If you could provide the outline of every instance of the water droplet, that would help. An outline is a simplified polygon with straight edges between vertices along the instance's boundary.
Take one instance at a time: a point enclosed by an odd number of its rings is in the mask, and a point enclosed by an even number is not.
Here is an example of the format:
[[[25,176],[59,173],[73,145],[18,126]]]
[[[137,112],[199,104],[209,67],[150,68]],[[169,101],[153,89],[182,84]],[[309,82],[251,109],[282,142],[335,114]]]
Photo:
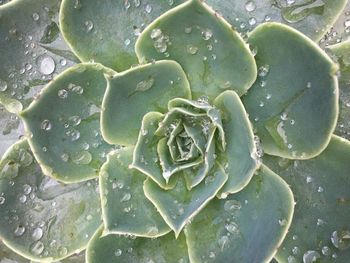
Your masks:
[[[331,253],[331,251],[329,247],[328,246],[324,246],[323,248],[322,246],[322,254],[326,256],[329,256]]]
[[[229,222],[231,223],[225,224],[225,229],[232,234],[237,234],[239,233],[239,229],[237,224],[233,222]]]
[[[294,248],[293,246],[292,253],[295,255],[299,254],[299,248],[295,246]]]
[[[331,236],[331,241],[334,246],[335,247],[341,250],[342,250],[346,249],[350,247],[350,231],[346,230],[343,230],[339,231],[334,231]]]
[[[9,112],[17,114],[22,111],[23,107],[22,103],[20,101],[13,99],[6,105],[6,108]]]
[[[18,225],[15,230],[14,233],[14,235],[18,237],[23,235],[26,230],[26,228],[24,226],[20,225]]]
[[[82,165],[86,165],[90,163],[92,160],[92,156],[90,152],[86,151],[83,151],[79,152],[73,156],[72,161],[76,164]]]
[[[256,5],[254,1],[248,1],[245,5],[245,7],[246,11],[251,12],[255,10],[256,9]]]
[[[60,247],[58,251],[60,256],[64,256],[67,255],[68,251],[69,250],[65,247]]]
[[[297,261],[295,257],[291,255],[289,255],[287,259],[288,263],[297,263]]]
[[[286,219],[282,219],[278,220],[280,226],[286,226],[288,222]]]
[[[140,82],[136,85],[136,89],[134,90],[139,91],[146,91],[153,87],[155,80],[153,77],[151,77],[147,79]]]
[[[225,211],[229,212],[233,212],[237,210],[241,209],[242,206],[240,202],[236,200],[227,200],[226,202],[225,200],[224,207]]]
[[[195,55],[198,51],[198,47],[197,47],[193,45],[187,45],[187,49],[186,47],[188,53],[192,55]]]
[[[56,68],[55,62],[52,57],[45,55],[44,56],[40,56],[38,59],[38,63],[39,69],[40,72],[45,75],[49,75],[53,73],[55,70],[55,66]]]
[[[52,126],[51,122],[48,120],[43,120],[40,127],[41,127],[42,130],[49,131],[51,130]]]
[[[43,231],[42,228],[38,227],[39,228],[35,228],[32,233],[32,237],[34,241],[37,241],[41,239],[43,235]]]
[[[40,17],[38,13],[33,13],[33,15],[32,16],[34,21],[38,21]]]
[[[227,248],[228,248],[229,244],[229,237],[225,235],[221,237],[220,237],[218,241],[219,246],[222,252],[223,251]]]
[[[19,162],[22,167],[26,167],[32,164],[33,160],[33,156],[27,151],[23,149],[20,149],[19,154]]]
[[[80,0],[75,0],[74,4],[74,8],[76,9],[80,9],[82,6]]]
[[[305,252],[303,256],[303,263],[311,263],[315,262],[319,259],[320,259],[321,256],[320,255],[317,251],[310,250],[306,252]]]
[[[192,31],[192,27],[185,27],[185,30],[184,30],[186,34],[190,34]]]
[[[61,59],[60,62],[61,67],[62,66],[66,66],[67,64],[67,63],[66,59]]]
[[[208,29],[204,29],[202,32],[202,37],[204,40],[208,40],[212,38],[213,34],[212,30]]]
[[[280,6],[282,10],[282,15],[283,19],[290,23],[295,23],[303,20],[312,14],[322,15],[324,11],[324,7],[325,5],[324,0],[312,0],[304,3],[292,5],[284,7]]]
[[[156,28],[151,31],[151,36],[150,34],[151,39],[156,39],[162,36],[162,33],[161,29]]]
[[[2,196],[0,196],[0,205],[3,205],[5,203],[6,199]]]
[[[129,193],[125,193],[121,199],[120,198],[120,202],[126,202],[130,200],[131,198],[131,194]]]
[[[39,255],[43,252],[44,248],[45,248],[43,243],[40,241],[33,243],[30,248],[30,249],[33,254],[38,256]]]
[[[27,201],[27,197],[25,195],[21,195],[19,198],[19,200],[21,203],[25,203]]]
[[[256,18],[253,17],[248,20],[249,25],[254,26],[257,22]]]
[[[148,3],[145,7],[145,10],[149,15],[152,11],[152,6],[149,4]]]
[[[1,171],[1,175],[0,177],[9,178],[13,178],[17,177],[19,170],[19,165],[16,163],[12,161],[8,161],[4,166]]]
[[[118,257],[122,255],[122,250],[120,249],[116,249],[114,253],[114,255]]]
[[[66,99],[68,95],[68,94],[67,90],[63,89],[60,89],[58,92],[58,97],[62,99]]]
[[[92,30],[94,27],[94,25],[92,21],[90,20],[88,20],[84,22],[86,29],[87,32],[93,31]]]
[[[32,190],[32,187],[30,185],[26,184],[24,184],[23,187],[23,193],[26,195],[30,194]]]
[[[127,38],[127,39],[124,40],[124,42],[125,46],[129,46],[131,42],[131,40]]]
[[[258,75],[261,77],[266,77],[268,74],[270,69],[269,65],[263,65],[259,67],[258,71]]]
[[[6,81],[0,79],[0,92],[2,92],[6,91],[8,86]]]

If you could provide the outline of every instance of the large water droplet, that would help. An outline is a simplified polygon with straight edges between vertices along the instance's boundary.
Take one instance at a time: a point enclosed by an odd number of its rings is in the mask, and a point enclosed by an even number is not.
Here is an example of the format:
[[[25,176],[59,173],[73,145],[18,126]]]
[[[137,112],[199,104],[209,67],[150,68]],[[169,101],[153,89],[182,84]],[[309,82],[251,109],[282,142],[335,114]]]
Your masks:
[[[0,79],[0,92],[2,92],[6,91],[8,86],[6,81]]]
[[[40,241],[33,243],[30,248],[30,249],[33,254],[38,256],[39,255],[43,252],[44,248],[45,248],[43,243]]]
[[[229,212],[233,212],[237,210],[241,209],[242,206],[240,202],[236,200],[228,200],[224,203],[224,207],[225,211]]]
[[[346,230],[342,230],[340,231],[334,231],[331,236],[331,241],[334,246],[339,249],[342,250],[346,249],[350,247],[350,231]]]
[[[320,259],[321,256],[320,255],[317,251],[310,250],[306,252],[305,252],[303,256],[303,263],[311,263],[315,262],[319,259]]]
[[[55,70],[55,66],[56,68],[55,62],[52,57],[45,55],[40,57],[39,56],[38,61],[39,70],[42,74],[47,75],[49,75],[53,73]]]
[[[26,230],[26,228],[24,226],[20,225],[18,225],[15,230],[14,233],[14,235],[18,237],[23,235]]]
[[[122,250],[120,249],[116,249],[114,253],[114,255],[118,257],[122,255]]]
[[[37,241],[41,239],[43,235],[43,231],[42,228],[38,227],[39,228],[35,228],[32,233],[32,237],[34,241]]]
[[[87,20],[87,22],[86,20],[84,24],[86,28],[87,33],[88,32],[92,31],[92,30],[94,26],[93,22],[91,20]]]
[[[245,5],[245,7],[246,11],[251,12],[255,10],[256,9],[256,5],[254,1],[248,1]]]
[[[81,151],[74,155],[72,159],[74,163],[79,164],[85,165],[89,164],[92,160],[92,156],[90,152],[86,151]]]
[[[40,127],[41,127],[42,130],[49,131],[51,130],[52,126],[51,122],[48,120],[43,120]]]

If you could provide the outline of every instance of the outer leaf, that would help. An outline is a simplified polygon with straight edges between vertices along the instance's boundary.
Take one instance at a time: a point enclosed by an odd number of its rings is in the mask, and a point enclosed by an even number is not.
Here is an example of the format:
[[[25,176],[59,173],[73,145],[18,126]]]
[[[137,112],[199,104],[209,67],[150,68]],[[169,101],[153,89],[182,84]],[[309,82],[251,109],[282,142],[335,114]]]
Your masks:
[[[350,249],[349,236],[350,226],[349,222],[350,214],[349,204],[350,196],[350,179],[349,175],[350,165],[350,143],[339,137],[333,136],[331,142],[323,153],[317,157],[313,159],[305,161],[289,161],[284,159],[267,156],[263,160],[277,172],[290,184],[296,199],[296,207],[295,214],[291,228],[276,257],[280,263],[295,262],[302,262],[304,257],[304,262],[316,262],[309,260],[314,257],[317,262],[322,263],[330,262],[345,263],[349,261],[350,255]]]
[[[254,141],[254,135],[247,114],[241,101],[237,94],[232,91],[227,91],[222,93],[215,99],[214,104],[221,112],[223,126],[226,136],[226,149],[224,153],[218,156],[220,161],[228,175],[228,180],[224,186],[220,191],[220,196],[224,197],[231,193],[237,192],[244,188],[248,184],[259,164],[256,154],[257,150]]]
[[[249,185],[237,194],[231,195],[225,200],[214,199],[199,215],[197,215],[192,223],[186,226],[185,231],[191,262],[247,262],[252,263],[269,262],[274,255],[276,250],[285,236],[291,222],[293,211],[293,196],[288,186],[280,177],[263,165],[261,170],[255,175]]]
[[[52,79],[53,75],[61,72],[67,67],[72,66],[76,60],[74,56],[69,58],[66,44],[59,37],[59,30],[54,32],[49,30],[55,26],[57,30],[57,18],[60,1],[54,0],[38,0],[34,1],[20,0],[14,0],[0,8],[0,56],[1,60],[0,69],[0,102],[11,112],[17,113],[29,105],[33,98],[43,86],[46,83]],[[46,45],[41,42],[42,38],[46,38]]]
[[[105,230],[103,235],[114,234],[126,234],[147,237],[157,237],[169,232],[171,230],[164,221],[151,202],[147,200],[143,192],[143,182],[146,177],[138,171],[132,170],[128,167],[132,160],[133,148],[124,148],[108,155],[108,161],[102,166],[100,174],[100,189],[102,204],[102,211]]]
[[[100,228],[96,233],[90,242],[87,249],[86,258],[86,263],[98,263],[102,262],[115,263],[143,263],[156,262],[179,263],[177,262],[189,263],[189,260],[187,250],[186,240],[184,234],[180,235],[178,239],[174,239],[173,235],[169,234],[155,239],[151,239],[139,237],[135,238],[131,237],[115,235],[101,236],[103,228]]]
[[[243,102],[250,117],[254,122],[257,133],[261,140],[266,153],[293,159],[305,159],[314,157],[324,150],[328,143],[335,127],[338,113],[338,90],[336,74],[337,67],[323,51],[313,42],[300,33],[287,26],[275,23],[267,23],[256,28],[249,37],[249,43],[256,47],[258,51],[256,58],[259,69],[259,78],[245,98]]]
[[[33,102],[27,110],[21,113],[27,132],[31,134],[29,141],[35,155],[45,174],[53,177],[60,181],[69,183],[82,181],[96,177],[102,164],[104,163],[106,154],[113,148],[103,141],[99,131],[100,115],[100,107],[106,84],[103,73],[109,71],[99,64],[79,64],[63,73],[48,85],[41,94],[39,99]]]
[[[339,103],[339,117],[335,133],[350,140],[350,84],[349,86],[350,80],[350,40],[342,43],[335,45],[329,47],[329,49],[335,57],[334,57],[338,62],[340,66],[339,87],[340,96]]]
[[[182,173],[178,173],[179,180],[174,188],[170,190],[166,190],[159,188],[152,180],[147,179],[144,184],[144,191],[147,198],[155,205],[159,212],[170,227],[174,231],[176,236],[178,236],[182,229],[210,200],[214,198],[217,193],[227,180],[227,176],[221,167],[217,165],[201,184],[200,184],[191,190],[187,190],[185,181]]]
[[[106,93],[103,100],[101,122],[102,128],[102,134],[105,140],[111,144],[134,145],[137,139],[141,125],[142,118],[147,112],[154,111],[158,111],[162,112],[166,110],[167,104],[170,99],[177,97],[191,98],[191,94],[188,81],[185,74],[179,64],[173,61],[157,61],[155,63],[139,66],[112,76],[108,76],[108,84]]]
[[[107,66],[120,71],[128,69],[132,64],[137,64],[137,59],[134,53],[134,44],[136,39],[145,26],[158,16],[174,6],[184,1],[183,0],[165,1],[150,0],[146,2],[137,0],[127,0],[123,1],[109,0],[101,0],[97,1],[93,0],[63,0],[60,16],[60,23],[64,37],[70,45],[73,50],[83,62],[93,60]]]
[[[328,30],[333,24],[345,6],[347,0],[297,0],[292,2],[288,2],[283,0],[274,0],[236,1],[223,0],[219,1],[213,0],[206,0],[206,2],[225,17],[238,31],[245,32],[250,30],[260,23],[267,21],[273,21],[283,23],[293,27],[302,32],[312,39],[317,42]]]
[[[254,59],[248,47],[237,32],[232,29],[230,25],[199,0],[191,0],[165,13],[149,25],[140,36],[136,43],[136,52],[140,61],[149,61],[153,59],[162,59],[166,58],[175,60],[181,64],[185,71],[191,84],[194,100],[204,95],[212,99],[225,89],[234,89],[239,95],[243,95],[249,88],[256,78],[256,67]]]
[[[62,185],[50,178],[43,175],[29,148],[27,141],[23,140],[12,146],[5,155],[0,164],[0,237],[6,245],[22,256],[35,261],[52,261],[67,257],[77,251],[84,249],[90,237],[96,230],[101,223],[100,218],[100,203],[96,189],[96,181],[91,181],[78,184]]]

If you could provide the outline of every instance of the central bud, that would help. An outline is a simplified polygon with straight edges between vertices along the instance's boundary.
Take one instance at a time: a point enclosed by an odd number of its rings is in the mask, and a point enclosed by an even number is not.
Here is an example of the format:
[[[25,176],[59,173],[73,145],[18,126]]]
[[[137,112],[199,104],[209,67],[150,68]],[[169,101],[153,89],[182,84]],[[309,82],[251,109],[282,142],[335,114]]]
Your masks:
[[[211,105],[205,100],[194,101],[180,98],[177,98],[170,101],[168,105],[168,112],[161,117],[154,132],[157,143],[153,146],[156,147],[157,159],[162,171],[162,176],[168,184],[171,177],[181,171],[185,179],[187,188],[191,189],[202,182],[202,181],[214,166],[217,153],[225,151],[225,140],[220,111]],[[143,128],[140,133],[140,136],[149,132]]]

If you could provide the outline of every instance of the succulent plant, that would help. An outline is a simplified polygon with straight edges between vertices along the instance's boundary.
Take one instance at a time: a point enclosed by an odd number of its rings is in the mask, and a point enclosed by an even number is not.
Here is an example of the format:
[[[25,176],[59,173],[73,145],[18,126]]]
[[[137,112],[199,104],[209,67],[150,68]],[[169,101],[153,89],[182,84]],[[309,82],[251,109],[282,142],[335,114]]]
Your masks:
[[[14,0],[0,7],[0,100],[6,114],[13,114],[14,123],[8,124],[9,133],[23,122],[25,135],[7,150],[0,163],[0,237],[5,246],[0,249],[0,262],[7,259],[19,262],[86,262],[90,263],[123,262],[231,262],[254,263],[277,261],[281,263],[348,262],[350,255],[350,188],[349,97],[350,41],[322,48],[316,43],[337,19],[346,4],[345,0],[276,1],[176,0],[167,1],[115,0],[94,1],[90,0]],[[28,56],[36,60],[35,69],[28,61]],[[72,51],[68,51],[64,39]]]

